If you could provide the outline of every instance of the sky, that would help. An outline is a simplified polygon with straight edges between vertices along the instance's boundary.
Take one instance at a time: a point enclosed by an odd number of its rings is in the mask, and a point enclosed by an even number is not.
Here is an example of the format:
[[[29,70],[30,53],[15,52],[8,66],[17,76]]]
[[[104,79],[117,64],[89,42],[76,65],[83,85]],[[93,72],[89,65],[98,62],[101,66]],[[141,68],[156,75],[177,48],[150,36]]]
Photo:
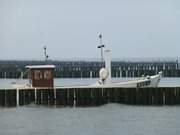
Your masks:
[[[0,59],[21,59],[25,60],[34,59],[44,59],[43,46],[47,46],[47,52],[50,57],[48,58],[53,60],[70,59],[83,59],[96,58],[100,57],[100,51],[97,47],[99,44],[99,39],[98,35],[102,33],[102,42],[106,45],[106,49],[112,49],[112,58],[136,58],[169,57],[180,57],[180,0],[0,0]]]

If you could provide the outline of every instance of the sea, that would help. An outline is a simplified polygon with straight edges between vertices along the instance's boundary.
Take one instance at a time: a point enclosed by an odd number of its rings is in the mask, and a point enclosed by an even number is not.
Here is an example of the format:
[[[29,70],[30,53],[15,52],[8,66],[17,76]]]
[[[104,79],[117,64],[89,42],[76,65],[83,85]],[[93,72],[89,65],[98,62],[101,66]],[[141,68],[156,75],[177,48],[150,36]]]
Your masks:
[[[140,105],[136,106],[119,104],[107,104],[102,106],[94,107],[62,107],[50,106],[35,105],[31,105],[9,108],[0,107],[0,135],[180,135],[180,106],[144,106]],[[55,86],[79,85],[90,84],[95,82],[99,79],[95,78],[96,79],[55,79]],[[180,78],[162,78],[160,85],[162,87],[168,87],[172,86],[176,87],[180,86]],[[2,89],[10,86],[12,81],[20,81],[15,79],[0,79],[0,88]],[[130,80],[133,78],[123,78],[119,79],[113,78],[113,81],[123,81]],[[20,80],[26,82],[28,80]]]

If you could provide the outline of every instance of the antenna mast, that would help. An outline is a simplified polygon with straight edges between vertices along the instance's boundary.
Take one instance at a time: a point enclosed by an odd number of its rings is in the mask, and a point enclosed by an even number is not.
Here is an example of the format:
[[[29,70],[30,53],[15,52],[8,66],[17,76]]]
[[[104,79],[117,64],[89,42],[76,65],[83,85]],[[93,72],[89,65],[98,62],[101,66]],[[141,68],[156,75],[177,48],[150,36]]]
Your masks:
[[[99,35],[100,43],[100,45],[96,48],[100,48],[101,50],[101,56],[102,68],[103,66],[103,48],[106,46],[102,44],[102,34]]]
[[[49,56],[47,54],[47,48],[48,47],[44,46],[44,52],[45,58],[45,62],[47,62]]]

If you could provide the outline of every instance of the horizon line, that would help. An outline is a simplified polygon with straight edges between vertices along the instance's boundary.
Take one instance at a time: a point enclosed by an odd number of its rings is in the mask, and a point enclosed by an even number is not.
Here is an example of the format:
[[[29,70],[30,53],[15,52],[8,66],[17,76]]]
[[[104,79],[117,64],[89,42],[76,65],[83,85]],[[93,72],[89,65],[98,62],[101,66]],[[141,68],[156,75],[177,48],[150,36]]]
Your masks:
[[[111,61],[141,61],[139,62],[144,61],[180,61],[180,57],[123,57],[119,58],[111,58]],[[48,61],[101,61],[101,58],[55,58],[53,59],[48,59]],[[45,61],[44,59],[32,58],[28,58],[22,59],[24,58],[10,59],[11,58],[6,59],[2,58],[4,59],[0,59],[0,61]]]

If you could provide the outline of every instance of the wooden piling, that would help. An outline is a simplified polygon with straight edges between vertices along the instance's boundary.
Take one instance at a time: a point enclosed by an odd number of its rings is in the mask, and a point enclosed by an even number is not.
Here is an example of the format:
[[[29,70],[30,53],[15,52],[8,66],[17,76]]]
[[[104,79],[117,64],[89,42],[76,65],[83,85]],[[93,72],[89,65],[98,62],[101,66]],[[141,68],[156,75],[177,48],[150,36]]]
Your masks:
[[[16,98],[16,90],[5,90],[5,106],[8,107],[15,107],[17,105]]]
[[[135,99],[135,95],[132,95],[136,92],[136,88],[124,88],[125,92],[125,104],[134,104]]]
[[[123,88],[119,88],[121,89],[117,89],[117,103],[124,103],[125,101],[125,89]]]
[[[0,90],[0,106],[5,107],[12,107],[32,104],[32,103],[45,105],[70,106],[80,106],[84,107],[93,106],[97,106],[109,103],[117,103],[135,105],[175,105],[180,104],[180,87],[176,88],[176,87],[160,87],[156,88],[57,88],[51,89],[53,88],[23,89],[18,90],[14,89],[4,90]]]
[[[110,97],[109,93],[109,89],[105,88],[107,89],[102,88],[102,100],[104,101],[101,101],[105,104],[107,104],[111,101],[109,101],[109,95]]]
[[[164,88],[165,96],[165,104],[168,105],[175,105],[176,103],[176,92],[175,94],[176,90],[175,88],[166,88],[165,90]]]
[[[148,97],[150,96],[148,95],[150,90],[152,89],[145,88],[141,88],[142,94],[142,103],[140,104],[144,105],[148,105],[150,101],[148,100],[152,100]]]
[[[135,97],[135,102],[136,100],[135,104],[138,105],[142,105],[142,101],[143,103],[142,99],[143,95],[142,94],[142,90],[140,88],[136,88],[136,94],[134,95]]]
[[[70,106],[74,106],[74,99],[75,101],[74,96],[75,91],[72,87],[71,89],[67,89],[67,105]]]
[[[116,101],[116,89],[114,88],[108,88],[109,98],[108,96],[109,100],[110,103],[115,103]]]
[[[36,90],[36,95],[35,93],[36,97],[36,103],[37,105],[41,104],[41,90],[37,89]]]
[[[23,89],[19,90],[19,105],[27,105],[33,103],[35,103],[35,90],[33,89]]]
[[[56,89],[56,105],[63,106],[67,106],[67,89]]]
[[[105,104],[104,103],[103,93],[103,89],[101,88],[95,88],[91,89],[92,91],[92,105],[97,106]]]
[[[163,99],[163,88],[154,88],[153,90],[153,94],[154,102],[153,100],[154,103],[152,104],[157,105],[163,105],[164,104]]]
[[[176,88],[177,91],[176,96],[177,94],[176,101],[177,99],[177,104],[180,104],[180,87]]]
[[[27,90],[20,90],[19,93],[19,104],[20,106],[25,105],[25,91]]]
[[[5,90],[0,90],[0,106],[4,107],[5,105]]]
[[[93,104],[91,103],[92,99],[91,98],[93,97],[91,91],[91,89],[87,88],[89,89],[85,88],[86,89],[80,88],[82,89],[77,89],[75,90],[76,96],[76,106],[90,106]]]

